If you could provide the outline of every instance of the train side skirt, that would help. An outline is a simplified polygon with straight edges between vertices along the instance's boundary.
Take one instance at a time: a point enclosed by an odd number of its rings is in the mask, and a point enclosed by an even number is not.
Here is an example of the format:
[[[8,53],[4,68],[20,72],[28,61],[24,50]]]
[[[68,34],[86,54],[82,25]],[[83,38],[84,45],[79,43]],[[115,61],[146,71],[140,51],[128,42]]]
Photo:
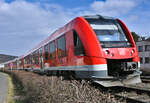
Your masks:
[[[124,79],[120,78],[118,78],[114,79],[110,78],[106,80],[105,79],[101,79],[93,80],[94,82],[104,86],[105,87],[121,86],[128,85],[128,84],[132,84],[141,83],[140,74],[142,73],[139,71],[135,71],[134,73],[129,75],[125,78]]]

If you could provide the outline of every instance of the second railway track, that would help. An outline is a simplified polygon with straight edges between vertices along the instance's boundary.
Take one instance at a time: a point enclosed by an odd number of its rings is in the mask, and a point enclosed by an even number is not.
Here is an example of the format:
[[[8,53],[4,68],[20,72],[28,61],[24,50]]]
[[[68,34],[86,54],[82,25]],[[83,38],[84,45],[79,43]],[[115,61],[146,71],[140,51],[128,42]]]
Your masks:
[[[150,103],[150,83],[149,85],[150,81],[150,76],[141,76],[141,79],[143,83],[141,83],[133,85],[129,85],[117,87],[111,89],[113,92],[114,90],[113,95],[117,98],[121,98],[125,100],[126,100],[127,103]]]
[[[146,83],[150,83],[150,76],[141,76],[141,78],[142,82]]]
[[[113,92],[115,97],[117,98],[121,98],[126,100],[127,103],[150,103],[150,90],[138,87],[126,86],[121,86],[123,87],[118,87],[118,92],[117,90],[117,92]],[[117,88],[117,87],[115,88],[116,90]]]
[[[99,88],[102,89],[107,92],[111,93],[116,98],[120,101],[120,100],[126,103],[150,103],[150,85],[149,83],[145,84],[147,83],[141,83],[134,85],[130,85],[120,86],[108,88],[102,87]],[[99,84],[96,84],[95,88],[96,86],[96,89]]]

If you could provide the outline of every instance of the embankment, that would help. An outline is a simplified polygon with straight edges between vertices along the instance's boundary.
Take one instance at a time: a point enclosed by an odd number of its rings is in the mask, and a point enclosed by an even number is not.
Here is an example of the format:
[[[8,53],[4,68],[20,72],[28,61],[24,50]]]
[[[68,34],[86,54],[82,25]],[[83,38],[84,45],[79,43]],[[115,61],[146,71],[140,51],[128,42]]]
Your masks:
[[[103,89],[98,88],[100,87],[91,86],[93,85],[91,83],[84,80],[66,80],[61,77],[52,76],[40,75],[31,72],[21,71],[4,71],[6,72],[12,77],[14,85],[15,85],[15,90],[16,92],[14,98],[16,102],[21,103],[65,103],[86,103],[113,103],[120,102],[114,98],[111,94],[105,91],[104,93]]]

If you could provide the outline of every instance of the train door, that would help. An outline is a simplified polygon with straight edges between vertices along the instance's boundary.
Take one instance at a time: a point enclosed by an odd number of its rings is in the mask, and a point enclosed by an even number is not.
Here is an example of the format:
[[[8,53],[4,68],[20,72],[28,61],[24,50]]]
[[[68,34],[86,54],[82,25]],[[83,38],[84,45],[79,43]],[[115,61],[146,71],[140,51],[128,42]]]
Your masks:
[[[40,69],[43,69],[43,50],[42,46],[39,50],[40,58]]]
[[[81,40],[80,39],[79,35],[74,29],[73,32],[73,36],[74,50],[75,61],[76,59],[75,64],[75,65],[79,66],[77,65],[87,65],[87,60],[86,63],[84,58],[86,57],[84,57],[85,55],[85,51]],[[86,71],[75,71],[75,74],[77,78],[88,78],[90,74],[88,70]]]

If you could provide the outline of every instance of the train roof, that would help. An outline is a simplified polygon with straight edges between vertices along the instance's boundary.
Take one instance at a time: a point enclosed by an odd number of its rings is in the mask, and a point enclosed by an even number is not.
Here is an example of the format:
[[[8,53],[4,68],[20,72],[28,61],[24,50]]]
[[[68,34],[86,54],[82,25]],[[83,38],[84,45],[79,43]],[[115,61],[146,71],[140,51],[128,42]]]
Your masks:
[[[58,37],[65,33],[66,32],[72,28],[72,24],[74,23],[74,20],[77,20],[75,19],[79,17],[77,17],[71,21],[62,27],[53,32],[49,37],[44,40],[35,47],[32,49],[28,51],[30,52],[25,53],[24,56],[25,57],[30,54],[34,52],[46,44],[54,40]],[[83,18],[87,20],[88,19],[108,19],[115,20],[116,18],[106,16],[98,15],[85,15],[87,16],[82,16]],[[69,26],[69,29],[68,28]]]
[[[88,16],[83,16],[83,18],[88,19],[108,19],[115,20],[117,18],[107,16],[97,15],[86,15]]]

